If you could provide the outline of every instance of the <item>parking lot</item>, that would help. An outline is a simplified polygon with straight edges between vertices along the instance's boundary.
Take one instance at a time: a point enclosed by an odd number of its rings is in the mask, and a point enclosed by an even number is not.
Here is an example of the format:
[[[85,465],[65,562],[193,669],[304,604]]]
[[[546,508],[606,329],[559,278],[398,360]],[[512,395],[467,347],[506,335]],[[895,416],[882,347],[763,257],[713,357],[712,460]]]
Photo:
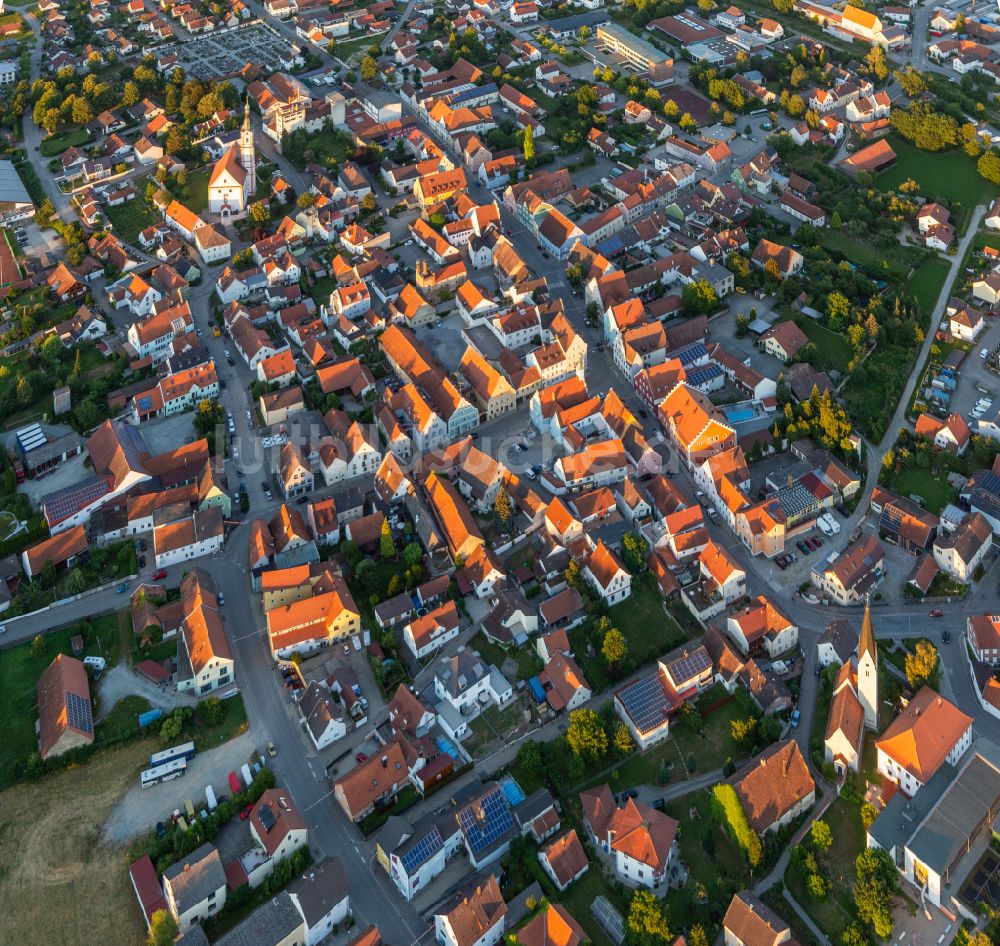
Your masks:
[[[180,64],[188,75],[199,79],[222,78],[237,74],[247,62],[257,63],[268,73],[280,70],[282,61],[291,55],[292,49],[288,42],[267,26],[259,23],[226,32],[190,39],[173,47],[165,47],[163,52],[176,51]]]

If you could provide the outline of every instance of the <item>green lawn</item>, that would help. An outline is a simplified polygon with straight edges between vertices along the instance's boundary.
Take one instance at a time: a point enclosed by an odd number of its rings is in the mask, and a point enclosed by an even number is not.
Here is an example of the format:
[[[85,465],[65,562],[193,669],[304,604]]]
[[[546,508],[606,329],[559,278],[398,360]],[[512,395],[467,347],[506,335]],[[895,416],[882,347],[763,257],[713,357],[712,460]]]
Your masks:
[[[816,320],[803,316],[794,320],[816,348],[817,355],[815,367],[825,370],[834,369],[845,374],[852,355],[850,344],[845,336],[826,327]]]
[[[30,642],[0,651],[0,785],[6,785],[22,775],[30,757],[38,750],[34,727],[37,716],[37,680],[58,653],[72,654],[70,639],[82,630],[80,624],[45,635],[45,653],[37,658],[32,655]],[[112,665],[117,659],[119,647],[119,626],[117,613],[94,618],[89,624],[89,630],[83,630],[85,642],[84,655],[101,655]]]
[[[907,497],[913,494],[921,496],[928,511],[937,514],[948,504],[956,500],[956,492],[947,481],[945,473],[922,469],[911,466],[903,470],[894,477],[893,488],[899,494]]]
[[[914,296],[924,315],[930,317],[949,272],[950,266],[948,261],[940,257],[928,256],[913,272],[908,281],[907,287]]]
[[[140,194],[135,199],[117,207],[105,207],[104,211],[114,232],[127,243],[135,244],[141,231],[157,222],[161,219],[158,212],[148,206]]]
[[[40,145],[40,153],[45,156],[52,156],[60,154],[68,148],[85,144],[90,138],[89,132],[84,128],[77,128],[43,139]]]
[[[517,679],[524,680],[537,675],[544,665],[531,644],[518,648],[513,648],[509,651],[489,640],[484,633],[480,632],[470,642],[470,646],[479,652],[483,659],[500,669],[505,659],[509,657],[517,662],[518,666]]]
[[[892,190],[908,179],[917,181],[920,195],[932,200],[939,199],[945,201],[955,210],[955,204],[961,205],[957,229],[961,230],[969,211],[978,204],[987,204],[1000,193],[1000,189],[987,181],[978,174],[974,161],[959,150],[933,153],[921,150],[893,133],[886,139],[897,156],[895,163],[880,175],[878,181],[882,190]]]
[[[608,616],[612,625],[624,635],[627,645],[627,657],[615,676],[611,674],[600,652],[600,640],[591,639],[592,620],[570,631],[570,638],[579,664],[593,691],[599,692],[637,668],[681,645],[690,635],[681,627],[676,618],[665,610],[664,602],[653,579],[648,574],[633,579],[631,595],[626,601],[609,609]],[[588,651],[588,641],[594,652],[592,656]]]
[[[665,899],[673,929],[686,929],[696,923],[704,923],[711,937],[735,892],[747,886],[750,879],[749,866],[742,853],[713,817],[711,795],[706,789],[667,804],[666,813],[680,822],[678,831],[682,861],[689,869],[689,880],[683,889],[669,891]]]
[[[371,35],[367,34],[355,38],[344,40],[337,39],[335,51],[335,55],[346,64],[354,54],[364,54],[372,45],[378,45],[381,39],[381,34],[377,35]]]
[[[686,764],[690,757],[694,756],[695,768],[691,776],[721,768],[729,757],[738,762],[745,754],[731,737],[730,729],[732,720],[756,714],[747,694],[741,688],[731,700],[706,715],[701,732],[693,732],[682,720],[672,725],[669,738],[645,752],[631,754],[609,774],[602,774],[586,784],[600,784],[608,780],[615,792],[638,785],[659,785],[663,762],[671,766],[670,783],[689,778]],[[721,686],[713,686],[699,698],[695,706],[704,712],[728,696]]]
[[[856,239],[845,232],[824,227],[819,233],[821,245],[874,275],[887,271],[902,277],[906,277],[915,263],[925,254],[916,248],[897,246],[888,254]]]
[[[859,807],[839,799],[832,804],[823,817],[831,829],[834,844],[826,851],[815,854],[822,872],[832,883],[832,889],[826,900],[818,901],[811,897],[805,887],[805,876],[790,863],[785,875],[785,884],[816,925],[835,943],[840,941],[841,934],[856,916],[852,893],[855,858],[865,847],[865,834],[861,821]]]
[[[209,171],[206,169],[189,174],[182,201],[188,208],[197,214],[204,210],[208,203],[208,187]]]

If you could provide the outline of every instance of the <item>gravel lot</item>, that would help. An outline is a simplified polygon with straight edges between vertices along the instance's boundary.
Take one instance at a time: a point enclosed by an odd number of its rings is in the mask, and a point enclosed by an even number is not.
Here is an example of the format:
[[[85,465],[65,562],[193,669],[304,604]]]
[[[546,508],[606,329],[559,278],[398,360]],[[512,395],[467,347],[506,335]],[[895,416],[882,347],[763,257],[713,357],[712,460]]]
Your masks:
[[[204,797],[205,786],[211,784],[217,794],[231,795],[227,780],[228,772],[239,769],[257,747],[249,732],[219,747],[197,755],[189,764],[187,774],[183,777],[143,790],[136,778],[124,796],[111,812],[104,826],[102,838],[111,843],[121,843],[154,827],[157,821],[165,820],[175,808],[181,808],[189,797],[196,806]]]
[[[107,715],[120,700],[130,695],[139,695],[149,700],[152,707],[162,709],[166,712],[180,705],[196,706],[198,701],[195,697],[185,693],[179,693],[171,687],[166,689],[141,676],[128,667],[120,664],[103,673],[98,685],[100,704],[99,719]]]

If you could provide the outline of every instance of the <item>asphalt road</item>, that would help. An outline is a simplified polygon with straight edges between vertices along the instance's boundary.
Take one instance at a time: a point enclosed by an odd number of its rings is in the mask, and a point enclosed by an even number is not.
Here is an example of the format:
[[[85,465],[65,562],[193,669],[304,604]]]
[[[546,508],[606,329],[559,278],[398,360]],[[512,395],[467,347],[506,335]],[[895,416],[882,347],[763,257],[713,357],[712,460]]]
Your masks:
[[[258,599],[249,593],[246,555],[249,527],[244,521],[231,532],[224,556],[202,562],[226,596],[226,618],[236,663],[236,678],[247,709],[251,737],[258,747],[272,739],[280,750],[273,764],[280,783],[288,787],[309,820],[313,852],[340,856],[352,871],[352,905],[359,923],[378,923],[387,942],[407,946],[431,935],[426,921],[401,900],[380,868],[372,868],[372,851],[332,799],[331,785],[304,743],[291,703],[275,672],[265,638]],[[926,635],[937,641],[944,626],[952,630],[953,644],[940,647],[946,692],[963,710],[976,718],[975,732],[1000,741],[1000,722],[982,711],[971,684],[960,641],[966,614],[996,611],[1000,604],[995,585],[979,589],[974,601],[946,608],[946,619],[934,621],[919,604],[910,608],[877,608],[873,614],[878,638],[891,639]],[[241,361],[229,367],[223,353],[227,341],[213,338],[207,321],[212,284],[211,270],[202,284],[191,291],[192,309],[227,386],[219,400],[233,415],[253,515],[269,516],[279,502],[264,503],[261,487],[265,474],[250,448],[257,438],[245,414],[250,405],[246,389],[253,376]],[[562,299],[577,329],[591,345],[586,378],[592,390],[607,390],[612,384],[634,411],[644,406],[612,366],[610,353],[595,351],[601,334],[583,322],[583,300],[573,295],[564,277],[565,263],[540,257],[535,239],[501,207],[502,222],[516,248],[549,282],[553,296]],[[795,737],[806,750],[816,698],[816,679],[813,673],[818,635],[832,618],[846,616],[859,625],[860,609],[826,608],[805,603],[790,589],[772,592],[775,601],[799,627],[805,662],[799,708],[803,717]],[[43,185],[60,212],[71,212],[68,199],[56,188],[35,149],[43,134],[28,116],[24,124],[27,150],[39,169]],[[65,624],[127,603],[112,592],[58,608],[59,619]],[[746,567],[751,587],[770,586],[768,578],[726,528],[709,525],[710,532]],[[52,614],[12,622],[3,643],[5,647],[54,627]],[[915,375],[881,444],[869,446],[870,473],[877,473],[877,463],[896,435]],[[252,10],[288,39],[299,42],[292,26],[270,18],[255,0],[247,0]],[[498,768],[517,751],[511,744],[480,767],[484,770]],[[264,139],[260,145],[296,183],[298,176]],[[560,730],[554,723],[530,736],[534,739],[555,738]],[[473,182],[470,193],[478,201],[493,200],[492,194]],[[915,36],[922,18],[925,28],[930,6],[918,8]],[[325,65],[340,62],[317,48],[315,53]],[[689,491],[695,489],[689,474],[681,470],[680,481]],[[957,251],[952,269],[963,256],[968,236]],[[861,517],[860,511],[843,531],[845,537]],[[39,57],[37,50],[32,65],[32,77],[38,75]],[[870,474],[862,511],[876,478]],[[395,29],[401,28],[412,10],[411,2]],[[180,565],[167,581],[179,582]],[[978,216],[967,231],[975,233]],[[382,41],[387,47],[396,30]]]

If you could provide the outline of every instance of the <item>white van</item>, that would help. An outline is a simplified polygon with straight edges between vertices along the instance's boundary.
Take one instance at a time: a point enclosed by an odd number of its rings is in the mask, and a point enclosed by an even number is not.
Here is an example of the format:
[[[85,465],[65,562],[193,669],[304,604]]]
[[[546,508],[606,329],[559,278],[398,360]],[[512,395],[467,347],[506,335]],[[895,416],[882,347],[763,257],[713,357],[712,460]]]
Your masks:
[[[829,529],[828,535],[837,535],[841,530],[840,524],[837,521],[830,513],[826,513],[821,517],[821,521],[825,521],[827,529]]]

